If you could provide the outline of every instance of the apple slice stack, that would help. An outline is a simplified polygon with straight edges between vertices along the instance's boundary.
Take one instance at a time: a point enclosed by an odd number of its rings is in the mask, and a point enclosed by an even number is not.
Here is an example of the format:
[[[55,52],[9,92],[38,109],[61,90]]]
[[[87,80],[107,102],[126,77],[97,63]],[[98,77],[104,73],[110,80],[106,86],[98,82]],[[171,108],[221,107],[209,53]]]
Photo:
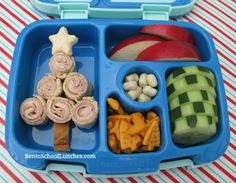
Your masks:
[[[194,40],[193,36],[189,31],[176,25],[158,24],[151,25],[145,26],[140,30],[140,34],[131,37],[121,42],[113,48],[109,54],[110,60],[123,61],[163,61],[168,60],[181,61],[192,60],[196,61],[200,61],[200,57],[197,49],[194,44]]]

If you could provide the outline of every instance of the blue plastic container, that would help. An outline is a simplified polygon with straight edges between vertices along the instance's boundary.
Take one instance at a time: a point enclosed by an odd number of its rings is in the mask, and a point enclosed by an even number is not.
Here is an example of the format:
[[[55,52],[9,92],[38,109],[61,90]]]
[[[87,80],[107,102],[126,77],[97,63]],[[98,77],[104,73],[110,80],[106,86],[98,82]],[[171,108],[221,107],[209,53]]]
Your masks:
[[[88,176],[128,176],[132,174],[139,175],[147,173],[155,173],[162,169],[185,166],[197,166],[217,159],[225,152],[229,142],[229,123],[222,76],[215,48],[211,37],[204,29],[194,24],[181,22],[132,19],[63,19],[38,21],[27,26],[18,37],[14,54],[10,77],[7,104],[6,127],[6,142],[9,153],[19,164],[36,171],[47,172],[51,170],[73,171],[82,172]],[[42,126],[30,126],[24,123],[20,116],[19,111],[20,104],[24,99],[37,93],[37,83],[45,74],[49,73],[48,61],[51,57],[51,44],[47,37],[57,32],[61,26],[66,26],[70,34],[74,34],[80,39],[73,49],[73,55],[76,61],[76,70],[86,76],[94,86],[94,96],[99,103],[99,117],[97,125],[88,130],[76,128],[71,122],[70,140],[71,144],[71,152],[60,154],[69,155],[81,154],[79,155],[93,154],[97,157],[93,159],[77,158],[72,159],[55,157],[48,158],[27,159],[25,154],[32,154],[57,155],[58,153],[53,151],[53,123],[49,122]],[[166,79],[169,73],[176,68],[195,65],[205,66],[214,73],[217,83],[216,87],[219,121],[216,135],[204,144],[187,147],[180,147],[174,144],[171,137],[171,131],[166,86]],[[109,60],[107,54],[111,48],[125,38],[138,33],[139,29],[145,25],[158,23],[176,25],[185,28],[192,33],[196,41],[196,45],[202,58],[203,62],[196,62],[189,60],[189,62],[117,62]],[[110,151],[107,144],[107,110],[106,99],[110,96],[114,96],[120,100],[125,109],[129,112],[139,111],[143,112],[154,110],[159,114],[161,121],[161,146],[153,152],[125,154],[115,154]],[[126,75],[135,71],[156,74],[159,84],[158,95],[148,103],[139,103],[128,98],[122,88],[122,81]],[[53,15],[52,7],[58,6],[54,0],[42,1],[32,0],[33,4],[40,9],[44,4],[49,6]],[[170,3],[173,7],[178,5],[184,7],[183,11],[190,8],[193,2],[187,1],[174,1]],[[111,1],[105,0],[99,3],[95,0],[91,2],[91,6],[102,8],[110,5]],[[140,4],[127,3],[127,8],[140,8]],[[65,11],[67,16],[72,16],[71,12]],[[58,5],[65,8],[68,4]],[[121,5],[116,3],[112,7]],[[87,15],[91,16],[88,10]]]

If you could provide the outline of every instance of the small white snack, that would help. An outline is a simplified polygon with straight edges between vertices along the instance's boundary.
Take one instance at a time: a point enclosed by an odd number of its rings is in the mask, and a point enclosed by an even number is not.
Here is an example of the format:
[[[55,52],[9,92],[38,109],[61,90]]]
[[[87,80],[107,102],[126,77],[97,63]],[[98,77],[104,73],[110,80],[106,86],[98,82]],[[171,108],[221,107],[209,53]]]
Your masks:
[[[143,90],[139,85],[136,89],[139,93],[139,96],[143,91]]]
[[[135,100],[139,97],[140,93],[138,90],[131,90],[127,92],[127,95],[134,100]]]
[[[134,73],[129,75],[128,74],[125,78],[125,81],[134,81],[138,82],[139,78],[138,74]]]
[[[139,78],[139,82],[138,82],[140,87],[143,87],[147,85],[147,74],[146,73],[142,73]]]
[[[147,81],[148,85],[154,88],[155,87],[157,87],[157,83],[158,85],[157,80],[157,79],[155,75],[153,74],[148,74],[147,77]]]
[[[137,86],[137,82],[135,81],[129,81],[124,83],[123,84],[124,91],[125,90],[127,91],[134,90],[139,86]]]
[[[78,42],[78,38],[77,37],[73,35],[69,35],[68,32],[68,31],[65,27],[61,27],[58,33],[53,35],[49,36],[49,39],[52,43],[53,44],[52,49],[52,55],[53,55],[59,52],[62,52],[70,56],[72,55],[72,49],[73,45],[77,43]]]
[[[151,87],[152,86],[145,86],[143,89],[143,94],[144,94],[152,98],[153,97],[157,94],[157,90],[156,89]]]
[[[151,100],[152,99],[148,96],[142,93],[142,94],[139,95],[138,102],[147,102]]]
[[[142,73],[140,75],[137,73],[131,73],[133,74],[126,75],[123,85],[123,87],[128,97],[139,102],[146,102],[151,100],[157,93],[157,88],[158,84],[156,76],[154,74]]]

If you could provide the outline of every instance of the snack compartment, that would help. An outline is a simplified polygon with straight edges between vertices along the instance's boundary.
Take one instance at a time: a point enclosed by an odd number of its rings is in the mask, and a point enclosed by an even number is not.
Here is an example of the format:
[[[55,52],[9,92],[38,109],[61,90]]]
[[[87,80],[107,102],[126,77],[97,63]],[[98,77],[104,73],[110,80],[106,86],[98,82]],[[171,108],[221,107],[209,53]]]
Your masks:
[[[105,33],[106,54],[109,59],[110,56],[112,61],[131,61],[130,59],[124,60],[119,60],[119,58],[115,59],[111,56],[112,51],[114,51],[113,48],[118,45],[122,47],[128,46],[135,43],[136,42],[138,43],[137,38],[131,38],[138,35],[147,36],[154,36],[153,39],[149,37],[150,38],[143,38],[147,41],[154,41],[155,39],[154,37],[162,39],[161,41],[166,40],[161,37],[162,36],[157,36],[151,31],[156,31],[155,29],[151,30],[148,30],[149,34],[145,33],[141,31],[142,28],[148,25],[156,24],[157,25],[172,25],[181,27],[188,31],[192,34],[193,38],[193,42],[200,57],[200,62],[207,62],[211,60],[213,58],[214,54],[213,50],[214,46],[208,33],[202,28],[201,27],[191,23],[179,22],[169,21],[171,22],[153,21],[141,21],[139,20],[136,24],[134,19],[133,23],[130,23],[126,22],[121,24],[119,23],[114,23],[108,26],[107,27]],[[189,58],[184,60],[186,62],[192,62],[196,60]],[[128,40],[126,43],[119,45],[123,40]],[[175,61],[175,59],[171,60],[169,61]],[[127,54],[131,54],[128,51]],[[176,60],[180,63],[181,61]],[[147,44],[149,43],[145,43],[143,44]],[[147,61],[149,60],[144,60]]]

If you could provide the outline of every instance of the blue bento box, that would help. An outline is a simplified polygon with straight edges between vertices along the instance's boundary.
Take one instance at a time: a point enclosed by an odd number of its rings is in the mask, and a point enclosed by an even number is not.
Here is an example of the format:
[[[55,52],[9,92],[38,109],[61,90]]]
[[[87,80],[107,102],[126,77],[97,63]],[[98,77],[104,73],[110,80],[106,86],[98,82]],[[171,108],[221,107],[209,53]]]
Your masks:
[[[145,1],[141,0],[85,0],[81,1],[31,0],[32,5],[40,11],[52,15],[60,15],[62,19],[38,21],[29,25],[22,31],[17,40],[11,70],[7,103],[6,126],[6,142],[8,151],[16,162],[34,171],[45,172],[56,170],[76,172],[81,172],[88,176],[127,176],[133,174],[137,175],[155,173],[162,169],[177,167],[193,167],[216,160],[225,152],[229,142],[229,124],[226,101],[222,76],[219,63],[213,41],[208,32],[196,24],[191,23],[168,21],[169,17],[182,16],[191,10],[196,0],[149,0]],[[31,96],[37,92],[37,82],[49,71],[48,62],[51,57],[51,46],[48,36],[57,32],[62,25],[66,27],[70,33],[79,37],[79,42],[73,47],[73,54],[76,61],[76,70],[86,76],[94,86],[94,96],[99,104],[99,117],[97,125],[90,129],[80,129],[72,125],[70,133],[71,152],[59,154],[53,151],[53,124],[49,122],[42,126],[30,126],[24,123],[19,114],[19,108],[22,101],[26,98]],[[169,73],[179,67],[196,65],[204,66],[210,69],[214,74],[217,82],[216,87],[219,121],[216,135],[204,144],[186,147],[181,147],[174,144],[172,140],[166,86],[166,79]],[[202,59],[201,62],[192,61],[184,62],[171,61],[167,62],[116,62],[109,59],[107,55],[111,48],[125,38],[137,33],[142,26],[161,23],[175,25],[185,28],[193,34]],[[107,146],[107,109],[106,100],[110,96],[118,97],[124,107],[129,112],[154,110],[160,116],[161,146],[153,152],[125,154],[113,154]],[[149,102],[143,104],[130,100],[122,88],[122,83],[124,76],[135,71],[139,73],[154,73],[158,79],[159,87],[157,96]],[[93,155],[94,158],[69,158],[75,155]],[[26,156],[38,154],[38,158],[31,159]],[[61,159],[62,155],[68,156]]]

